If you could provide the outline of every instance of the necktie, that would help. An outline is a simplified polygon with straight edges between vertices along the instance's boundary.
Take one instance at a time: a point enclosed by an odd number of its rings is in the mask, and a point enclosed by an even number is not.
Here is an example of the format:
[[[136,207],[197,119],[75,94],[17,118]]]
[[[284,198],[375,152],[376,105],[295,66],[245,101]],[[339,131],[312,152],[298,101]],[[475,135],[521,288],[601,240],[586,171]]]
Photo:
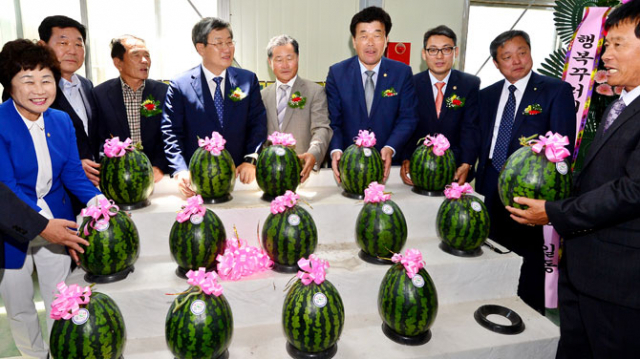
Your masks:
[[[365,84],[365,99],[367,111],[368,115],[370,115],[374,94],[373,74],[374,76],[375,72],[373,71],[364,71],[367,76],[367,78]]]
[[[443,94],[442,89],[445,85],[445,82],[438,82],[434,85],[437,87],[438,91],[435,101],[435,105],[438,119],[441,112],[442,104],[444,95]]]
[[[287,96],[286,94],[288,89],[290,86],[285,84],[281,84],[279,88],[278,94],[279,98],[277,104],[277,112],[278,122],[280,130],[282,130],[282,125],[284,118],[286,108],[288,103]]]
[[[510,93],[503,112],[498,134],[493,154],[492,163],[496,170],[500,171],[506,161],[509,144],[511,140],[511,133],[515,115],[516,105],[515,107],[516,102],[514,93],[517,88],[513,85],[509,85],[509,89]]]
[[[214,96],[214,103],[218,117],[221,127],[223,127],[223,100],[221,88],[221,82],[223,79],[223,77],[216,77],[212,80],[216,83],[216,88]]]
[[[606,133],[606,132],[617,118],[626,107],[626,106],[622,98],[620,98],[616,101],[615,101],[610,110],[607,116],[605,123],[604,122],[603,134]]]

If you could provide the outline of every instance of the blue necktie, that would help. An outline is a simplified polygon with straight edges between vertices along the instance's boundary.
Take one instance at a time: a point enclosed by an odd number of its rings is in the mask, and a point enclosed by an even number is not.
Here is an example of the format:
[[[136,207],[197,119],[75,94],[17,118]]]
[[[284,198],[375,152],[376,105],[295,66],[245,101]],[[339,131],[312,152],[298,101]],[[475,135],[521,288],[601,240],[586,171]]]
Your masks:
[[[514,93],[517,88],[513,85],[509,85],[509,89],[510,93],[502,115],[501,121],[492,159],[492,164],[497,171],[500,171],[506,161],[509,144],[511,140],[511,134],[514,121],[516,106],[516,102]]]
[[[221,127],[223,127],[223,99],[221,89],[221,82],[223,79],[223,77],[216,77],[212,80],[217,84],[214,96],[214,103],[218,117]]]

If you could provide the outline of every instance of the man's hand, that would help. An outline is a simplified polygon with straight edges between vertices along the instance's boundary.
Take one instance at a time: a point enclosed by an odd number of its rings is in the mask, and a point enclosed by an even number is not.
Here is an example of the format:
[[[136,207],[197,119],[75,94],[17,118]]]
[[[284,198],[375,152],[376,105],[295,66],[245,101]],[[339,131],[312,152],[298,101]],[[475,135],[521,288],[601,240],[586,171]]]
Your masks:
[[[256,176],[256,166],[250,163],[246,162],[243,163],[237,167],[236,171],[237,175],[242,183],[247,184],[248,184],[254,181]]]
[[[301,178],[301,183],[304,183],[308,178],[316,162],[315,156],[309,153],[304,153],[298,156],[299,159],[303,161],[303,166],[302,170],[300,174]]]
[[[82,159],[81,161],[82,167],[87,177],[95,186],[99,186],[100,177],[100,173],[98,169],[100,168],[100,164],[93,161],[89,159]]]
[[[332,158],[331,164],[335,180],[336,180],[339,185],[341,183],[340,176],[339,167],[338,169],[340,158],[341,160],[342,151],[336,151],[331,154],[331,160]]]
[[[164,174],[158,167],[153,166],[152,168],[153,170],[154,182],[158,182],[163,178]]]
[[[76,235],[78,225],[74,222],[62,219],[51,219],[45,228],[39,235],[50,243],[63,245],[68,247],[72,250],[82,253],[84,253],[84,249],[79,245],[89,246],[89,242]],[[74,259],[77,262],[77,253]]]
[[[385,147],[384,146],[380,152],[381,156],[381,157],[384,163],[384,173],[382,182],[385,183],[389,176],[392,162],[393,151],[390,147],[386,146]]]
[[[196,195],[196,192],[192,190],[191,186],[190,173],[189,171],[183,171],[179,172],[174,176],[177,182],[178,182],[178,186],[180,191],[184,196],[188,198],[193,196]]]
[[[458,167],[455,173],[454,177],[454,181],[455,181],[460,185],[464,185],[468,176],[471,166],[470,164],[464,163],[459,167]]]
[[[515,197],[514,201],[521,205],[528,206],[527,210],[518,209],[508,206],[505,207],[511,214],[511,218],[520,224],[524,224],[532,226],[535,225],[545,225],[549,223],[549,220],[546,212],[545,205],[546,201],[544,200],[533,199],[521,197]]]
[[[408,160],[404,160],[400,168],[400,176],[403,182],[407,185],[412,186],[414,185],[411,179],[409,174],[410,172],[410,161]]]

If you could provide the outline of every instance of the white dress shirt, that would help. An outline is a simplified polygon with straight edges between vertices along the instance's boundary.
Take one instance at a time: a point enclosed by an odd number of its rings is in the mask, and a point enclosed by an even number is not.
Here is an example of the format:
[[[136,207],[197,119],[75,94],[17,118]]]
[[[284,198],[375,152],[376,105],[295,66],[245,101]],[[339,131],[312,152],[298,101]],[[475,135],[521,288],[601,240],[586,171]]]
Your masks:
[[[446,92],[446,89],[448,85],[451,74],[451,70],[450,69],[446,77],[442,80],[440,80],[436,79],[430,71],[428,72],[432,85],[432,89],[434,102],[434,104],[437,97],[438,91],[438,87],[437,89],[436,83],[440,82],[444,82],[445,84],[442,88],[443,97]],[[444,97],[443,100],[443,105],[445,105],[444,102]]]
[[[628,93],[624,88],[621,93],[620,98],[622,98],[626,106],[629,106],[636,98],[640,96],[640,86],[638,86]]]
[[[210,91],[212,100],[215,98],[215,91],[217,87],[216,83],[212,80],[216,77],[222,77],[220,87],[223,103],[225,99],[225,88],[226,68],[221,74],[217,75],[208,70],[205,66],[201,65],[207,83]]]
[[[369,71],[362,62],[358,59],[358,62],[360,66],[360,70],[362,79],[362,84],[364,89],[366,86],[366,82],[368,75],[367,77],[366,71]],[[370,71],[374,71],[372,78],[374,90],[377,84],[377,79],[380,71],[381,61],[377,62],[379,63]]]
[[[71,83],[62,77],[59,82],[59,87],[61,88],[64,95],[76,113],[82,121],[84,130],[88,136],[88,113],[84,99],[84,95],[82,92],[82,87],[78,77],[75,73],[71,78]]]
[[[292,89],[293,86],[297,78],[297,73],[292,79],[285,83],[281,82],[277,79],[275,84],[276,86],[276,107],[280,98],[279,96],[280,92],[280,86],[283,85],[288,85],[289,87],[286,91],[286,97],[289,98],[291,97]]]

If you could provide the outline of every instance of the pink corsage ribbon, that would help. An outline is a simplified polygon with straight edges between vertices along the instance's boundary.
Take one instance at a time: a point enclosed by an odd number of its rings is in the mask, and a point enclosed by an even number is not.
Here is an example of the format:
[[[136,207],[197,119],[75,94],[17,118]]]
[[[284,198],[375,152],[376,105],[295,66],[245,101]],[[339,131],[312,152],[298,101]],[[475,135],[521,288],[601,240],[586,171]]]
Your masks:
[[[213,155],[218,155],[225,149],[225,145],[226,141],[218,132],[214,131],[211,136],[211,138],[207,137],[204,139],[199,139],[198,142],[199,147],[202,147]]]
[[[117,157],[121,157],[125,155],[127,151],[131,151],[134,149],[132,143],[132,139],[128,138],[123,142],[119,140],[119,137],[113,137],[113,138],[105,140],[104,149],[104,155],[110,158]]]
[[[273,145],[277,145],[292,146],[296,144],[296,141],[292,134],[286,133],[281,133],[276,131],[272,133],[272,134],[268,136],[268,140],[272,142]]]
[[[218,276],[214,271],[206,272],[206,268],[200,267],[197,271],[189,270],[186,274],[188,279],[187,283],[191,285],[200,287],[205,294],[210,295],[212,294],[218,297],[223,294],[223,289],[222,285],[217,282]]]
[[[386,201],[390,199],[391,195],[384,193],[385,186],[374,181],[370,183],[370,185],[365,189],[364,194],[364,203],[377,203]]]
[[[570,155],[570,151],[563,146],[569,145],[569,140],[567,136],[563,136],[557,133],[553,133],[550,131],[544,136],[539,136],[539,140],[531,140],[528,144],[532,144],[531,148],[533,152],[540,153],[544,148],[544,153],[548,160],[554,163],[561,162],[562,160]]]
[[[68,320],[77,315],[81,305],[88,304],[92,293],[89,285],[82,288],[76,284],[68,286],[63,281],[57,284],[58,293],[54,295],[55,299],[51,304],[52,309],[50,315],[52,319],[57,320],[61,319]]]
[[[421,252],[416,249],[408,249],[405,253],[405,257],[397,253],[392,256],[392,262],[397,263],[402,263],[404,266],[407,273],[407,276],[411,279],[418,273],[420,269],[424,267],[424,263]]]
[[[426,147],[433,146],[433,153],[438,156],[442,156],[445,152],[451,146],[448,140],[443,134],[438,134],[437,136],[433,136],[427,135],[423,143]]]
[[[224,280],[231,280],[236,281],[242,278],[264,270],[269,269],[273,266],[273,262],[262,248],[247,245],[246,241],[235,238],[231,238],[226,241],[226,246],[223,254],[217,256],[216,260],[218,261],[217,267],[218,275]]]
[[[326,270],[330,267],[328,261],[319,258],[314,254],[310,254],[309,259],[301,258],[297,263],[301,270],[296,275],[301,281],[304,285],[308,285],[313,282],[319,285],[325,281]]]
[[[106,198],[101,198],[98,202],[98,206],[94,206],[92,205],[82,209],[80,213],[82,217],[91,217],[92,219],[90,223],[84,228],[84,235],[89,235],[88,226],[95,229],[97,225],[101,227],[108,223],[111,217],[116,215],[119,211],[119,207],[115,205],[113,201]]]
[[[282,213],[289,208],[293,208],[297,203],[298,198],[299,200],[299,195],[292,191],[287,190],[284,195],[279,196],[274,199],[271,203],[270,207],[271,213],[275,215],[275,214]]]
[[[200,194],[187,199],[187,204],[183,206],[181,210],[178,213],[176,219],[179,223],[183,223],[190,219],[191,215],[199,215],[204,217],[206,213],[206,209],[203,205],[203,200]]]
[[[356,137],[355,142],[357,146],[364,147],[371,147],[375,146],[376,142],[376,140],[374,132],[370,132],[366,130],[359,130],[358,136]]]
[[[463,194],[472,193],[473,189],[469,183],[465,183],[465,184],[461,186],[458,183],[454,182],[450,185],[446,186],[444,193],[447,199],[459,199],[462,195]]]

